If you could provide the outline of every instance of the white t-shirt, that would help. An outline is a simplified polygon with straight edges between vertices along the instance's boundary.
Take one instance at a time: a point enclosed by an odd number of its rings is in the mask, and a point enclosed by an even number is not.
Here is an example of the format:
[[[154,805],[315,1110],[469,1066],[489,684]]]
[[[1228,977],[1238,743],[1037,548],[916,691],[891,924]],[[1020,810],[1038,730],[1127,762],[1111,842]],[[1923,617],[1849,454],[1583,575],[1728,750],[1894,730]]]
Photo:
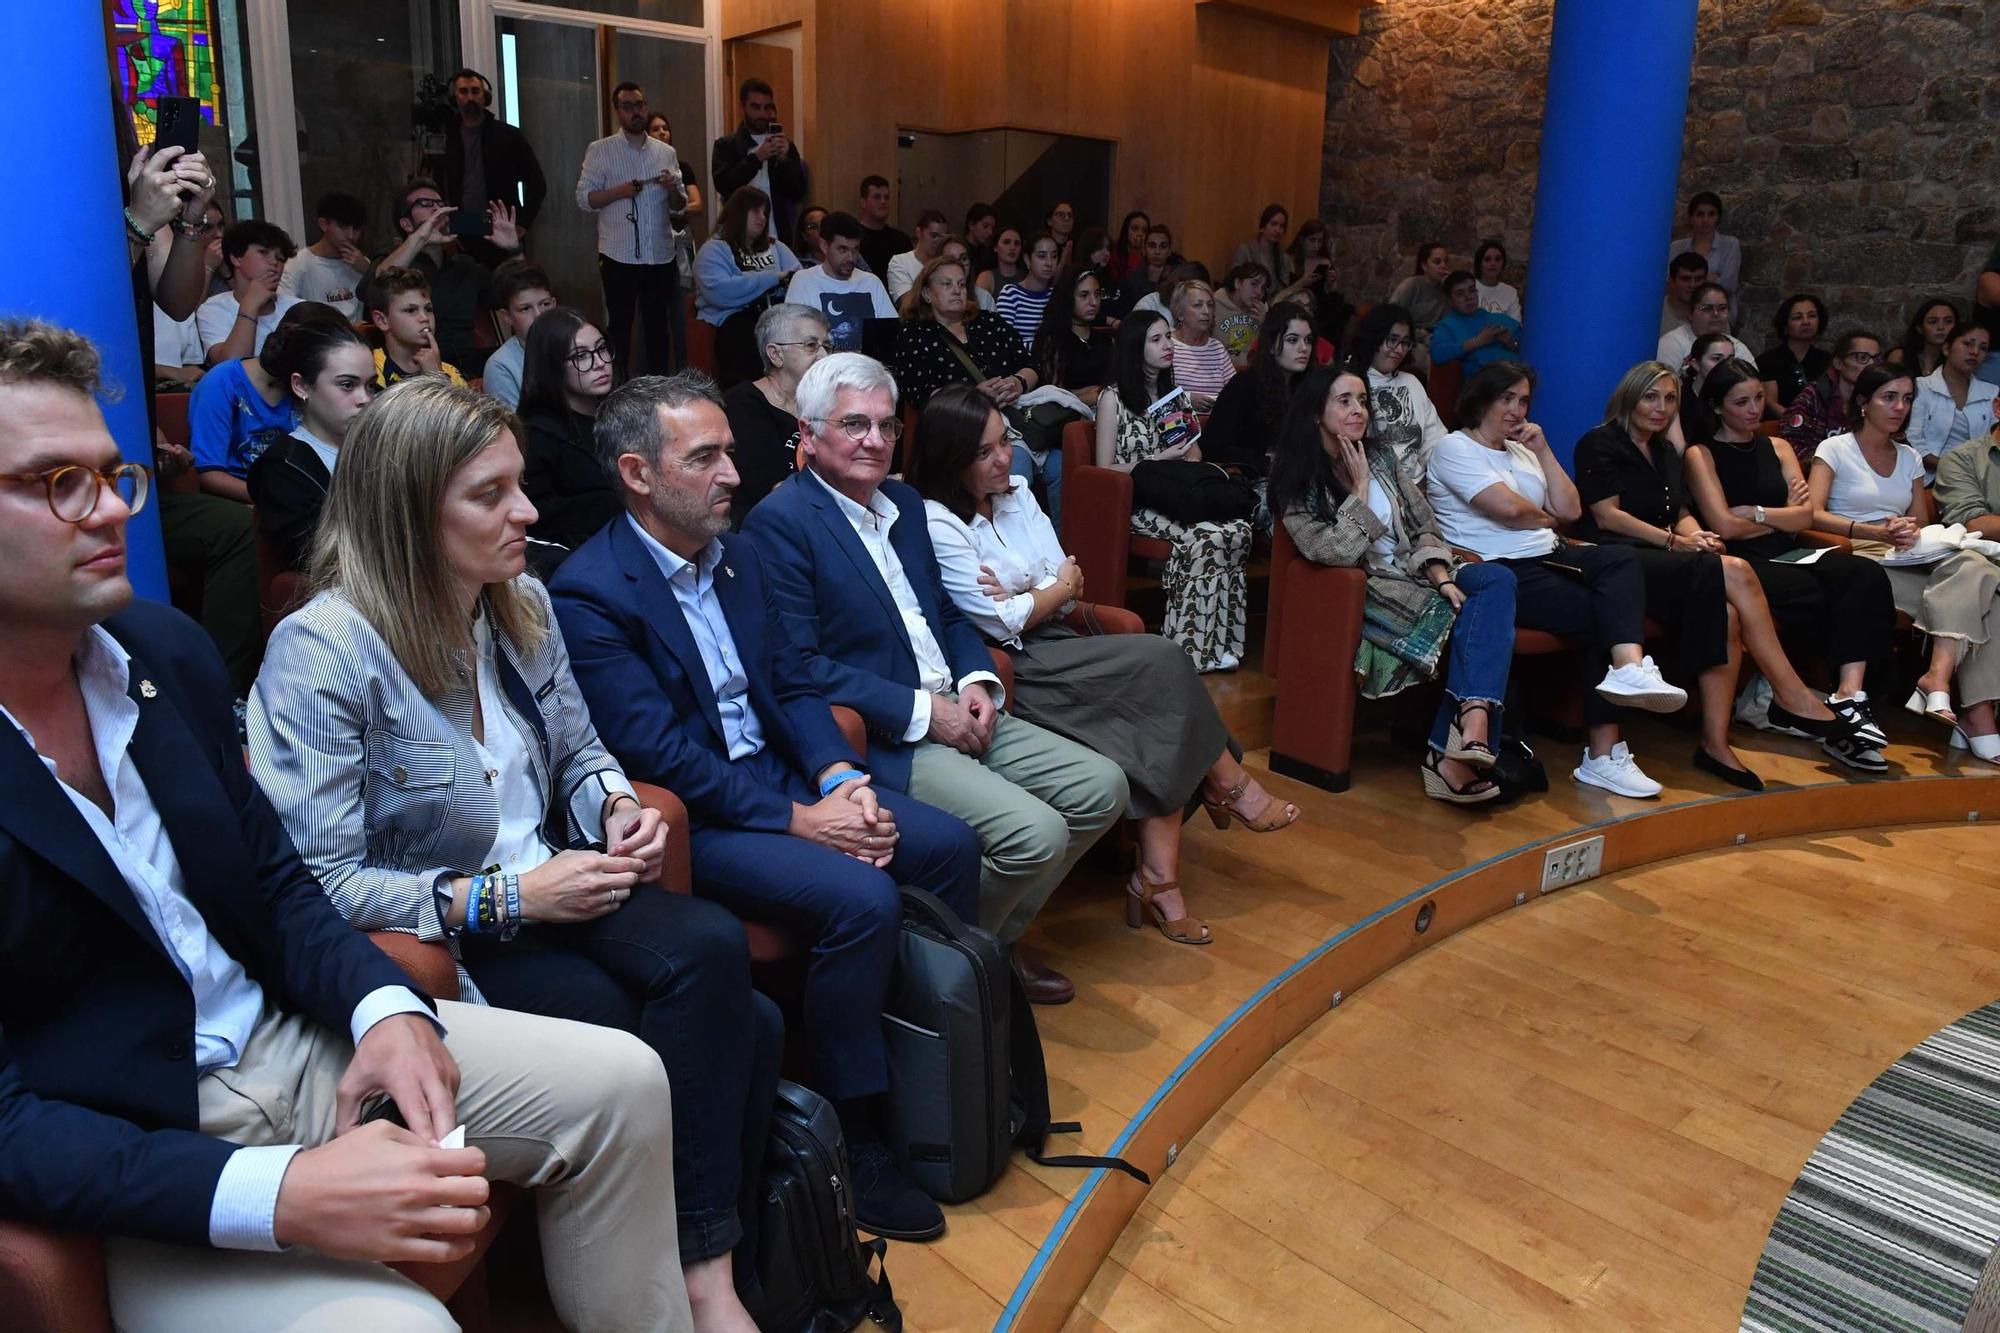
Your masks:
[[[1855,435],[1849,432],[1829,437],[1818,446],[1813,461],[1825,463],[1834,473],[1827,506],[1830,513],[1859,522],[1877,522],[1909,512],[1915,484],[1925,476],[1920,456],[1909,445],[1897,444],[1895,469],[1889,477],[1880,475],[1864,456]]]
[[[1547,481],[1532,449],[1510,440],[1504,450],[1489,449],[1460,430],[1447,435],[1436,444],[1427,460],[1426,493],[1444,536],[1451,544],[1469,549],[1484,558],[1532,558],[1554,551],[1558,537],[1552,529],[1511,529],[1490,518],[1473,504],[1473,497],[1498,482],[1536,506],[1547,504]]]
[[[889,262],[885,285],[891,298],[899,301],[914,284],[922,269],[923,262],[913,249],[894,256]]]
[[[1379,570],[1394,567],[1396,538],[1395,513],[1388,495],[1380,480],[1371,473],[1369,480],[1366,502],[1369,509],[1386,530],[1384,534],[1371,543],[1367,555],[1369,568]]]
[[[1399,461],[1421,472],[1427,451],[1447,433],[1425,386],[1406,370],[1386,375],[1370,366],[1368,376],[1374,432],[1397,453]]]
[[[1657,359],[1677,369],[1691,352],[1697,339],[1689,324],[1683,322],[1660,336],[1656,350]],[[1733,356],[1755,365],[1756,356],[1747,345],[1732,335]]]
[[[166,367],[200,366],[204,364],[204,349],[194,315],[177,322],[155,303],[153,310],[154,342],[153,361],[155,365]]]
[[[820,264],[798,271],[791,279],[784,298],[787,303],[798,303],[820,310],[825,316],[835,349],[842,351],[860,351],[862,346],[862,322],[870,318],[895,318],[895,311],[881,279],[857,267],[847,280],[836,279]]]
[[[1508,315],[1518,321],[1522,316],[1522,308],[1518,291],[1511,284],[1501,283],[1490,285],[1483,282],[1476,282],[1479,309]]]
[[[226,291],[209,298],[198,307],[194,317],[204,349],[212,349],[229,337],[237,321],[240,307],[234,293]],[[250,355],[258,353],[269,334],[289,309],[299,303],[299,299],[280,290],[270,311],[255,321],[256,327]]]
[[[280,292],[304,301],[321,302],[337,309],[351,320],[360,318],[361,308],[358,291],[363,275],[337,258],[322,257],[309,249],[302,249],[286,263],[280,283]]]

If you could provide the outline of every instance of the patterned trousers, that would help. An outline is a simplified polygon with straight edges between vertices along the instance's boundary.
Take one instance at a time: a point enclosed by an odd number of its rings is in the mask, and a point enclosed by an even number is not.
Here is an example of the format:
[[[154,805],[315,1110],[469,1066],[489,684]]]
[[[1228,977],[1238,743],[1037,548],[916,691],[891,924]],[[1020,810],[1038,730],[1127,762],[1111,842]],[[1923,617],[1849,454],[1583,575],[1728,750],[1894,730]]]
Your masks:
[[[1134,509],[1131,524],[1134,534],[1172,543],[1163,581],[1166,606],[1162,635],[1177,644],[1191,657],[1197,671],[1213,671],[1223,666],[1225,657],[1239,662],[1244,654],[1247,613],[1246,563],[1252,547],[1251,521],[1180,523],[1150,509]]]

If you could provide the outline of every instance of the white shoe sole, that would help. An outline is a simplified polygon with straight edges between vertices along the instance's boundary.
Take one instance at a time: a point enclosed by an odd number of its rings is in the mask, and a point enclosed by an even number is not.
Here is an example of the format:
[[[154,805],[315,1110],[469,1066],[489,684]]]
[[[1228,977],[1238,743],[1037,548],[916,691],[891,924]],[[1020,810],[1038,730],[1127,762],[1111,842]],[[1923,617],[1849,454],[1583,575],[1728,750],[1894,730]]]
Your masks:
[[[1678,711],[1686,705],[1688,697],[1685,692],[1675,688],[1663,691],[1626,691],[1601,683],[1596,689],[1598,694],[1614,704],[1659,713],[1670,713]]]
[[[1616,785],[1611,781],[1579,766],[1571,772],[1573,779],[1581,785],[1592,786],[1619,795],[1634,799],[1650,799],[1658,797],[1663,789],[1657,784],[1646,790],[1629,789]]]

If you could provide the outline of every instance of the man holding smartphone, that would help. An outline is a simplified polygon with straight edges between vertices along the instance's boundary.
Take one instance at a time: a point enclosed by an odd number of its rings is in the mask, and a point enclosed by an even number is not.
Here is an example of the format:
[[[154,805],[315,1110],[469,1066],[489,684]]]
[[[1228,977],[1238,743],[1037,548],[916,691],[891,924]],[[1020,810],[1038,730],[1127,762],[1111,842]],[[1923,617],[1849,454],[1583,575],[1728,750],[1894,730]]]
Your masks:
[[[735,189],[752,184],[772,198],[771,233],[789,242],[797,213],[805,197],[808,176],[799,151],[778,119],[775,95],[770,85],[762,79],[748,78],[739,87],[739,105],[743,119],[734,133],[716,140],[712,149],[711,171],[716,200],[725,202]]]
[[[478,344],[475,330],[486,309],[486,294],[493,271],[459,247],[458,236],[485,236],[499,253],[512,257],[521,251],[516,211],[503,200],[493,200],[483,209],[456,209],[446,204],[438,184],[426,178],[416,178],[407,186],[398,202],[394,220],[402,241],[375,260],[363,290],[364,309],[372,299],[367,288],[385,268],[415,268],[427,277],[434,306],[435,341],[444,358],[468,377],[480,376],[490,349]]]
[[[687,197],[675,149],[645,133],[650,116],[644,89],[628,80],[612,91],[612,106],[620,131],[591,143],[585,151],[575,195],[579,207],[596,215],[600,272],[605,298],[606,334],[614,356],[614,370],[622,376],[637,372],[630,358],[633,315],[636,310],[644,324],[646,372],[664,374],[675,370],[681,349],[672,346],[669,317],[672,304],[680,299],[677,251],[671,214],[686,207]]]

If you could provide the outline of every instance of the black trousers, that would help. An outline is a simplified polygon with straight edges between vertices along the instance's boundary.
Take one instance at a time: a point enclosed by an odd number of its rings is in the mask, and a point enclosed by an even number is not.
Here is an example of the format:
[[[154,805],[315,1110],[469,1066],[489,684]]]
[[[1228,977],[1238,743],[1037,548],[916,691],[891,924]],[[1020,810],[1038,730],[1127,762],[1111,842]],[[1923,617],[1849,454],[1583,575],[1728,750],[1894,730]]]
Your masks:
[[[674,1128],[673,1156],[681,1263],[716,1257],[737,1247],[755,1210],[746,1205],[758,1179],[782,1053],[783,1023],[776,1006],[751,989],[748,945],[742,926],[727,910],[711,902],[643,884],[617,910],[587,923],[527,925],[512,942],[487,935],[462,936],[462,962],[487,1000],[498,1006],[607,1026],[635,1033],[659,1054],[670,1080]]]
[[[679,300],[679,266],[671,262],[664,264],[626,264],[599,254],[599,264],[608,326],[603,331],[616,357],[616,376],[620,381],[640,372],[641,368],[632,361],[632,326],[635,309],[644,327],[644,372],[667,375],[677,367],[671,334],[673,309]]]
[[[1586,692],[1586,721],[1593,725],[1617,721],[1619,710],[1594,689],[1607,669],[1610,649],[1620,643],[1643,643],[1646,584],[1634,547],[1571,544],[1543,557],[1500,560],[1516,574],[1516,626],[1583,639],[1588,647],[1578,655]]]
[[[1691,682],[1700,674],[1728,661],[1728,605],[1721,557],[1713,553],[1633,547],[1645,581],[1645,612],[1668,630],[1672,646],[1674,672],[1684,681]]]
[[[1835,667],[1855,662],[1876,663],[1887,655],[1896,618],[1893,592],[1884,569],[1874,561],[1845,552],[1829,551],[1811,564],[1803,565],[1746,556],[1764,590],[1775,621],[1782,627],[1818,635],[1827,663]]]

